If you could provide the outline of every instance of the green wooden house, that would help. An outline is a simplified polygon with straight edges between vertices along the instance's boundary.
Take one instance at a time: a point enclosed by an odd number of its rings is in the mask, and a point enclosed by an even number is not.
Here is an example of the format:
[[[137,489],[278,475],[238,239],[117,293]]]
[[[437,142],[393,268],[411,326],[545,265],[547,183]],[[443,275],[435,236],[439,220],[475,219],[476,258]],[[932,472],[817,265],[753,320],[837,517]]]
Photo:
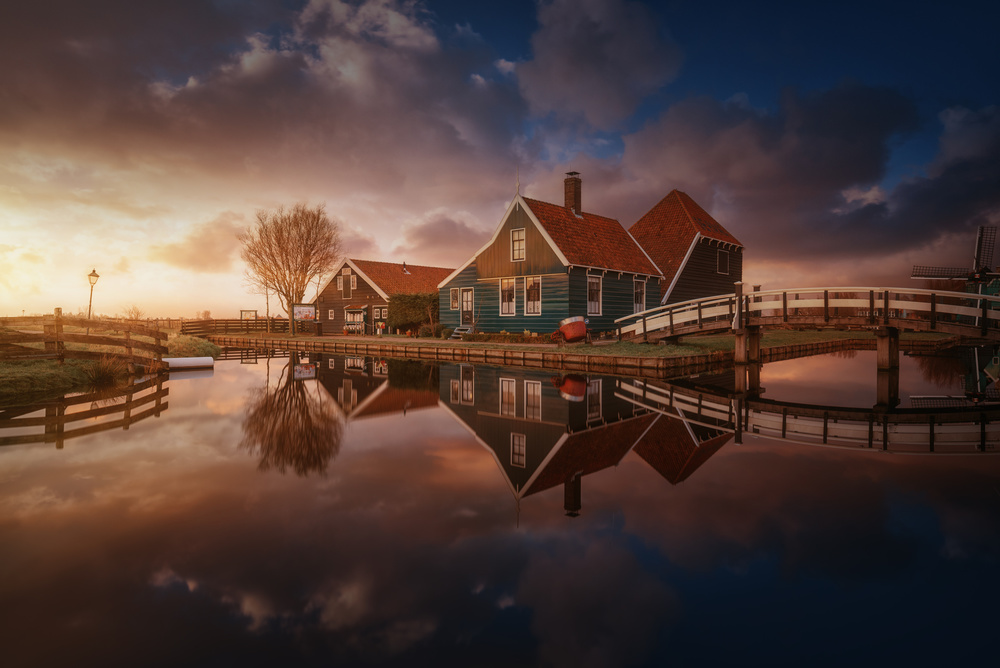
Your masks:
[[[565,203],[561,206],[524,197],[519,193],[513,198],[492,238],[474,255],[439,284],[440,320],[447,328],[489,332],[551,332],[557,330],[562,319],[577,316],[586,317],[589,331],[615,331],[614,319],[657,306],[660,301],[662,272],[618,220],[581,211],[581,180],[577,172],[569,172],[565,181]]]

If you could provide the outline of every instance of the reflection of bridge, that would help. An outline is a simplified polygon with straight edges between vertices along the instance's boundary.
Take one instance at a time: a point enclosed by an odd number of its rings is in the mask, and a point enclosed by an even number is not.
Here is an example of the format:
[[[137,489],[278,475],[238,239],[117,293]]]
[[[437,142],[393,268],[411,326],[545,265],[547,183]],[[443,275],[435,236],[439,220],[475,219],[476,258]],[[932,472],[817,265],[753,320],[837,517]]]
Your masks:
[[[899,331],[930,331],[1000,340],[1000,296],[918,289],[850,287],[812,288],[758,291],[743,295],[743,284],[738,282],[734,293],[658,307],[617,320],[620,336],[624,338],[642,337],[647,340],[690,334],[775,326],[790,328],[880,328]]]
[[[807,405],[769,400],[723,390],[652,381],[632,381],[618,380],[615,395],[637,406],[666,414],[673,418],[735,434],[737,444],[747,432],[804,444],[850,447],[896,452],[934,453],[997,452],[1000,441],[1000,406],[939,406],[932,408],[857,408]]]
[[[165,399],[170,389],[162,386],[167,375],[160,375],[135,384],[37,403],[29,406],[12,406],[0,408],[0,429],[12,435],[0,436],[0,446],[36,443],[55,443],[57,448],[62,448],[65,440],[81,436],[119,428],[126,430],[133,424],[151,416],[158,416],[169,407]],[[71,428],[73,424],[96,418],[97,423]],[[44,411],[44,415],[32,415]]]

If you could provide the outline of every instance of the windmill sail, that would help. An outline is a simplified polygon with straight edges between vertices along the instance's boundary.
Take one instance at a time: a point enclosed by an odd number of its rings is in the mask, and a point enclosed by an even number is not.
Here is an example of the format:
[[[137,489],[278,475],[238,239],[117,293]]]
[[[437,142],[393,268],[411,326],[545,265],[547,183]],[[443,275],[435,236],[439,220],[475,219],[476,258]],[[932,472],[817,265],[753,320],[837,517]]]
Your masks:
[[[981,275],[996,276],[991,272],[997,233],[997,226],[980,226],[978,230],[973,267],[972,268],[946,267],[915,265],[911,274],[911,278],[918,279],[952,279],[977,281],[982,279]]]

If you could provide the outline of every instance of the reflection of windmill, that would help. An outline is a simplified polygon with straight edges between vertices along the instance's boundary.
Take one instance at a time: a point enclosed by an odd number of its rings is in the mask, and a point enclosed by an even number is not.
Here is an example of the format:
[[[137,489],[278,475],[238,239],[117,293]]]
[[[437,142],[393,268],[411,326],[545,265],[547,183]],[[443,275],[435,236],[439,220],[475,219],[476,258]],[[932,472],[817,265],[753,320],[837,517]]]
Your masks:
[[[925,266],[917,265],[913,267],[911,278],[917,279],[956,280],[964,280],[974,284],[982,284],[1000,276],[993,268],[993,257],[997,234],[997,226],[979,226],[973,265],[971,271],[965,268]]]

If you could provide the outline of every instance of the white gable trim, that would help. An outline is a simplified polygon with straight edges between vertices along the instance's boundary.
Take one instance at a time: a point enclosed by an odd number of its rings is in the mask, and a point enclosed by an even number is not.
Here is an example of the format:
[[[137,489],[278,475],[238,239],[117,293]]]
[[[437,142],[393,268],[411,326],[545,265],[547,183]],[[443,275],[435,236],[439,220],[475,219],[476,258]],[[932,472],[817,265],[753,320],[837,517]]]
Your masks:
[[[675,273],[668,289],[661,300],[661,305],[665,305],[685,268],[695,248],[702,237],[701,233],[699,231],[693,239],[681,264]]]
[[[663,279],[663,272],[648,254],[645,249],[631,234],[629,230],[625,230],[625,231],[633,242],[642,252],[646,258],[655,269],[660,273],[659,278]]]
[[[568,260],[546,231],[530,208],[518,192],[508,207],[490,240],[478,250],[463,264],[437,285],[439,289],[444,287],[463,271],[482,253],[496,242],[507,220],[518,204],[526,212],[529,218],[563,265],[569,266]]]
[[[364,272],[350,259],[345,259],[331,275],[320,291],[316,295],[317,302],[320,295],[325,291],[338,275],[341,275],[344,266],[349,266],[355,272],[362,277],[362,279],[372,287],[385,301],[389,302],[389,296]]]

